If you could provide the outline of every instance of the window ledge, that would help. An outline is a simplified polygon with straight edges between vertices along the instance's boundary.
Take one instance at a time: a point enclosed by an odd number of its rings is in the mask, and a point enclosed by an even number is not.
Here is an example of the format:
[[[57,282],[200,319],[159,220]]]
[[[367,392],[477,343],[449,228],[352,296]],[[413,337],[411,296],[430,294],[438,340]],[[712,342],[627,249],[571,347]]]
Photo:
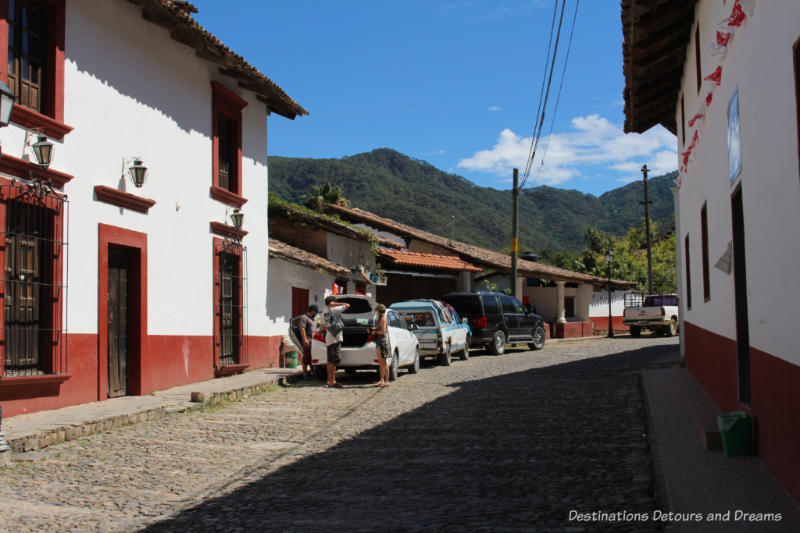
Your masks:
[[[211,233],[224,237],[232,238],[240,241],[249,233],[245,230],[236,228],[223,223],[212,221],[210,224]]]
[[[210,196],[214,199],[226,204],[239,208],[241,208],[248,200],[242,196],[216,186],[210,186]]]
[[[48,136],[55,139],[62,140],[64,136],[73,130],[73,127],[67,125],[57,121],[50,117],[42,114],[27,107],[20,105],[14,105],[11,117],[11,122],[32,130],[39,130]]]
[[[52,179],[54,185],[58,188],[62,188],[68,182],[73,179],[72,175],[57,171],[50,168],[44,169],[35,163],[6,154],[0,154],[0,171],[5,172],[13,176],[26,180],[31,179],[31,172],[34,179],[44,181]]]
[[[70,378],[72,374],[53,374],[49,375],[25,376],[0,377],[0,389],[23,386],[31,386],[47,384],[61,384]]]
[[[98,201],[100,201],[146,214],[152,206],[156,204],[156,201],[148,198],[142,197],[106,186],[97,184],[94,188],[94,192]]]
[[[249,366],[249,364],[233,364],[231,365],[226,365],[219,367],[216,371],[216,376],[219,377],[229,376],[230,375],[243,373]]]

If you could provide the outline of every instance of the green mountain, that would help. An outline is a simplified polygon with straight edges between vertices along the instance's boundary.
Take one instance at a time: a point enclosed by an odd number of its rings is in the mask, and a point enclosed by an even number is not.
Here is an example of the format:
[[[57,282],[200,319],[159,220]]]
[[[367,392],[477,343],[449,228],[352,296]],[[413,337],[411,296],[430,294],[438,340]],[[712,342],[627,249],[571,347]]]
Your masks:
[[[325,182],[341,187],[352,205],[433,233],[459,240],[494,250],[508,249],[510,244],[512,191],[480,187],[460,176],[442,171],[424,161],[414,159],[390,149],[384,148],[339,159],[315,159],[269,156],[269,190],[284,200],[301,203],[303,194],[310,191],[311,186]],[[524,189],[520,195],[519,226],[520,251],[576,252],[585,248],[583,233],[589,225],[620,237],[643,219],[643,185],[640,180],[597,197],[574,190],[566,190],[545,186]],[[673,228],[673,195],[670,189],[675,173],[648,180],[651,205],[651,218],[667,231]]]

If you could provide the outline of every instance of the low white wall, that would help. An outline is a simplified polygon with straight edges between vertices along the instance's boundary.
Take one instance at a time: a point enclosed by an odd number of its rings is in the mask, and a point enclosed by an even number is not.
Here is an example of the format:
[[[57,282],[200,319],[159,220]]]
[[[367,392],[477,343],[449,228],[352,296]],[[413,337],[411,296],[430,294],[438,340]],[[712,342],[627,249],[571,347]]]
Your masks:
[[[594,291],[591,296],[591,303],[589,307],[589,317],[608,317],[608,290],[601,290],[599,291]],[[624,296],[627,291],[612,291],[612,316],[622,316],[624,311]]]
[[[269,263],[269,273],[267,283],[267,295],[268,335],[287,335],[292,312],[292,287],[309,290],[309,304],[315,304],[322,310],[324,306],[324,299],[330,292],[332,281],[331,277],[308,268],[276,258],[270,258]]]

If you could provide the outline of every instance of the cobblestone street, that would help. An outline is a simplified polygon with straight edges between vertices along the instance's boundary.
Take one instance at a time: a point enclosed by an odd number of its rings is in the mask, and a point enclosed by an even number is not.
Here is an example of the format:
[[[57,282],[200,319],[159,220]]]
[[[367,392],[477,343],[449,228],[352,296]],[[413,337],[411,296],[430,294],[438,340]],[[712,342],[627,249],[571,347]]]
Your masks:
[[[146,527],[150,531],[299,531],[419,530],[471,531],[478,530],[590,531],[594,525],[568,520],[570,511],[608,510],[649,513],[657,508],[638,370],[677,349],[677,339],[624,337],[548,344],[541,353],[512,349],[500,357],[473,350],[469,361],[455,361],[451,367],[424,365],[417,376],[404,373],[388,389],[371,388],[375,373],[340,374],[345,390],[326,389],[315,382],[302,382],[220,407],[131,426],[51,447],[34,454],[31,461],[0,469],[0,531],[135,531]],[[617,530],[657,529],[658,523],[622,522]],[[604,523],[603,530],[613,529],[616,524]]]

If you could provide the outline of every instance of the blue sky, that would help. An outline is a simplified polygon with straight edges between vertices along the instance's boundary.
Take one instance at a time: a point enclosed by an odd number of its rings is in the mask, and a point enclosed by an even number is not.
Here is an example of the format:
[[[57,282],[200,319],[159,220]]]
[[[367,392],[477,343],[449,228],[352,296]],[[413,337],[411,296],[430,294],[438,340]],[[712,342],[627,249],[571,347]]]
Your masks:
[[[511,188],[511,167],[525,167],[540,91],[554,0],[366,0],[267,2],[251,0],[195,0],[197,21],[276,82],[311,113],[293,121],[274,115],[270,118],[269,154],[296,157],[335,158],[387,147],[428,162],[443,170],[459,174],[484,187]],[[623,114],[620,4],[618,0],[581,0],[567,70],[544,166],[538,156],[527,186],[545,184],[599,194],[642,176],[637,170],[646,162],[656,175],[677,169],[675,137],[659,126],[643,135],[622,133]],[[565,52],[575,0],[567,0],[560,50]],[[562,58],[560,54],[551,90],[551,106],[557,96]],[[547,117],[537,153],[542,156],[551,117]]]

